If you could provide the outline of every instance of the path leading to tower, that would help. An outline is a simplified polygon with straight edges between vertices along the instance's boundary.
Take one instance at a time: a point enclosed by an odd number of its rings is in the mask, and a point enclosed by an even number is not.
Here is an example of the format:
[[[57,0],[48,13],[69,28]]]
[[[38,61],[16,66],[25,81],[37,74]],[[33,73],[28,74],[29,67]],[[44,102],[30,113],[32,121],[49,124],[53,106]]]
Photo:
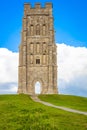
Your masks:
[[[42,101],[36,96],[38,95],[31,95],[31,98],[36,102],[42,103],[43,104],[47,106],[53,107],[59,109],[70,112],[80,114],[87,115],[87,112],[85,112],[77,110],[64,107],[60,106],[57,106],[47,102]]]

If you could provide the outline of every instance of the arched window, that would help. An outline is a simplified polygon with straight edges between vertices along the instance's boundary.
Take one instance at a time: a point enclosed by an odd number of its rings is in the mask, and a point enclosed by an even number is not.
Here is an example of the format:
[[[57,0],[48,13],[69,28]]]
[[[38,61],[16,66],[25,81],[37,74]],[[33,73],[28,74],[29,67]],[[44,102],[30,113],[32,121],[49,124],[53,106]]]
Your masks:
[[[30,33],[32,37],[34,34],[34,29],[33,25],[30,25]]]
[[[40,24],[36,25],[36,35],[40,35],[40,25],[38,25]]]

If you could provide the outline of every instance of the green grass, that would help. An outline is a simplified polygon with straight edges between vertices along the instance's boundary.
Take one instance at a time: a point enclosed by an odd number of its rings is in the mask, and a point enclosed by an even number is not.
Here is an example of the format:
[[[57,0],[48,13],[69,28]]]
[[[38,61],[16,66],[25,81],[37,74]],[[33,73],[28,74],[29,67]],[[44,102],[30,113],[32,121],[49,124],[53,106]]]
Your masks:
[[[58,95],[40,95],[39,98],[44,101],[49,102],[53,104],[58,106],[62,106],[75,109],[83,111],[86,111],[87,113],[87,98],[83,97],[76,96],[64,95],[60,95],[56,94]]]
[[[39,103],[32,101],[28,95],[0,95],[0,130],[87,130],[87,116],[82,115],[78,114],[71,113],[54,108],[49,107]]]

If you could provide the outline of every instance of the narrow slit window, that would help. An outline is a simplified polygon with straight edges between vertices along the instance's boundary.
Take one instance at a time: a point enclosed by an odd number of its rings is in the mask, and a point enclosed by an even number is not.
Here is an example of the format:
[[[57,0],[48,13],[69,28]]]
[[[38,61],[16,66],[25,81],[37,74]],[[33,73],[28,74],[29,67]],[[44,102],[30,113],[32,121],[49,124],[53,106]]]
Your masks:
[[[34,49],[34,46],[32,42],[30,44],[30,53],[34,54],[33,53]]]
[[[32,37],[34,34],[34,29],[33,25],[30,26],[30,31]]]
[[[40,35],[40,26],[38,24],[36,27],[36,35]]]
[[[36,51],[38,54],[40,50],[40,46],[39,42],[37,42],[36,47]]]
[[[43,35],[46,35],[46,25],[44,23],[43,28]]]

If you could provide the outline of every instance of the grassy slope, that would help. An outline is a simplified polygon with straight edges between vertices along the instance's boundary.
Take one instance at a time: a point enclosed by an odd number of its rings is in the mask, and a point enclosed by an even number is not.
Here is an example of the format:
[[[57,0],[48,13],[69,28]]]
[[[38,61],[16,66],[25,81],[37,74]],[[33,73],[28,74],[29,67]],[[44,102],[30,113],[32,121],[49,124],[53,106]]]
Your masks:
[[[45,106],[39,103],[34,103],[36,102],[32,101],[28,95],[1,95],[0,98],[0,130],[87,130],[87,116],[76,114],[71,113],[56,109],[57,108],[53,108]]]
[[[49,102],[55,105],[67,107],[79,110],[83,111],[87,111],[87,98],[75,96],[65,95],[60,95],[56,94],[58,95],[40,95],[39,98],[44,101]]]

